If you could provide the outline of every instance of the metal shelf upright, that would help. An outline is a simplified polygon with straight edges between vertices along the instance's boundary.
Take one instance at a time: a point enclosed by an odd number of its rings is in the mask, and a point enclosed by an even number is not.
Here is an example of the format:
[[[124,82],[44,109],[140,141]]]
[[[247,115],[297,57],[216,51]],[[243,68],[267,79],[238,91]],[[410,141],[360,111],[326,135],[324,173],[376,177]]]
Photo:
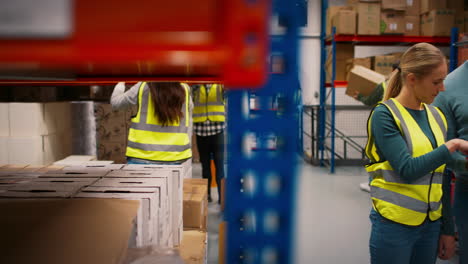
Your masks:
[[[295,205],[296,176],[298,159],[297,150],[298,131],[297,96],[299,88],[298,67],[298,54],[299,0],[275,0],[273,4],[273,10],[286,27],[284,34],[270,37],[270,63],[280,56],[283,66],[282,71],[268,76],[267,84],[254,92],[258,102],[253,116],[248,106],[249,89],[229,91],[228,96],[228,157],[225,219],[227,219],[227,250],[226,263],[293,263],[293,229]],[[257,148],[253,152],[246,144],[246,137],[252,134],[257,138]],[[274,135],[277,140],[276,150],[272,151],[268,146],[267,138],[261,135]],[[282,98],[277,109],[271,109],[271,103],[274,98]],[[252,5],[257,1],[246,1]],[[270,21],[264,21],[266,27]]]

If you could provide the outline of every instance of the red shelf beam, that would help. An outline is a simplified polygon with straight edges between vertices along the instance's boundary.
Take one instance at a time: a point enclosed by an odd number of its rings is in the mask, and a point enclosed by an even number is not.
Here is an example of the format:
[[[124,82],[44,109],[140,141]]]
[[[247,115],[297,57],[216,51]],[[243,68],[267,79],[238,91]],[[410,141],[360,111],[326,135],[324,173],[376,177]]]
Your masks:
[[[400,43],[414,43],[425,42],[435,44],[441,44],[448,45],[450,42],[450,37],[440,37],[418,36],[414,36],[392,35],[375,35],[377,36],[369,35],[335,35],[335,41],[340,42],[352,42],[362,44],[368,43],[377,44],[386,44],[393,43],[391,44]],[[331,41],[330,37],[327,41]]]

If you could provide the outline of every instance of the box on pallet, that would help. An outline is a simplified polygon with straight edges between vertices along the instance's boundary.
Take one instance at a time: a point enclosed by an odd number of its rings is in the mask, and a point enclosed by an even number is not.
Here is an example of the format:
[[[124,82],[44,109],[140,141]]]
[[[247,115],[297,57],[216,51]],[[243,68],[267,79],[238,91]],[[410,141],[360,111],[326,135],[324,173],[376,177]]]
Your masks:
[[[370,95],[377,85],[385,81],[385,76],[379,73],[358,65],[356,65],[351,69],[348,79],[348,85],[346,91],[347,95],[353,96],[356,91],[363,95],[366,96]]]
[[[433,10],[428,13],[421,15],[421,34],[424,36],[451,36],[451,29],[454,25],[455,17],[454,11],[449,9],[439,9],[437,10]]]
[[[153,233],[157,230],[158,225],[159,189],[157,188],[137,188],[103,187],[95,187],[91,186],[82,189],[75,197],[78,198],[104,198],[115,199],[136,200],[140,201],[140,206],[138,210],[136,221],[136,234],[135,241],[130,241],[130,247],[140,247],[154,245],[158,245],[157,233]]]
[[[381,6],[379,2],[360,2],[357,4],[358,8],[358,29],[357,31],[358,35],[379,35],[380,33]]]

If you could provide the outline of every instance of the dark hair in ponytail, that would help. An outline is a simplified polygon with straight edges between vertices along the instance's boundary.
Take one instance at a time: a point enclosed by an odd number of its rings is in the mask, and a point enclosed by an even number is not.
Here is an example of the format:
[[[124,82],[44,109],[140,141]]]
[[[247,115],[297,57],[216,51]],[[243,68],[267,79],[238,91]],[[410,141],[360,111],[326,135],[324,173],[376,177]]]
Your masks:
[[[183,117],[182,106],[186,98],[185,90],[181,83],[173,82],[150,82],[152,83],[147,83],[150,90],[151,98],[154,104],[155,114],[159,121],[163,126],[167,126],[173,123],[179,122]]]
[[[406,76],[410,73],[414,74],[418,78],[422,78],[432,73],[432,71],[443,63],[446,63],[445,57],[437,47],[427,43],[418,43],[409,48],[402,56],[398,67],[393,71],[389,81],[388,87],[385,92],[384,101],[399,95],[404,84]]]

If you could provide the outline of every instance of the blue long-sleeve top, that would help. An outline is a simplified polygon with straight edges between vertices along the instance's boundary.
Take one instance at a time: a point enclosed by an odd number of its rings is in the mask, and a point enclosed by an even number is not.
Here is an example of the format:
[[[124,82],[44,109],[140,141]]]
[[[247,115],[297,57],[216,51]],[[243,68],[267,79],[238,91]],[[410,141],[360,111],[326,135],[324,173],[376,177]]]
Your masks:
[[[395,172],[397,172],[404,181],[410,184],[420,178],[442,165],[447,163],[454,167],[461,166],[458,161],[454,161],[451,154],[445,145],[441,145],[430,152],[424,155],[417,157],[412,157],[408,149],[406,142],[396,124],[390,111],[383,105],[379,105],[375,108],[371,122],[371,131],[374,138],[377,149],[377,153],[385,160],[389,161]],[[450,199],[450,177],[444,177],[442,202],[443,206],[442,213],[442,233],[448,235],[454,235],[454,227],[451,210]],[[411,115],[419,125],[434,147],[436,145],[436,141],[430,128],[426,112],[425,110],[415,110],[406,108]]]

